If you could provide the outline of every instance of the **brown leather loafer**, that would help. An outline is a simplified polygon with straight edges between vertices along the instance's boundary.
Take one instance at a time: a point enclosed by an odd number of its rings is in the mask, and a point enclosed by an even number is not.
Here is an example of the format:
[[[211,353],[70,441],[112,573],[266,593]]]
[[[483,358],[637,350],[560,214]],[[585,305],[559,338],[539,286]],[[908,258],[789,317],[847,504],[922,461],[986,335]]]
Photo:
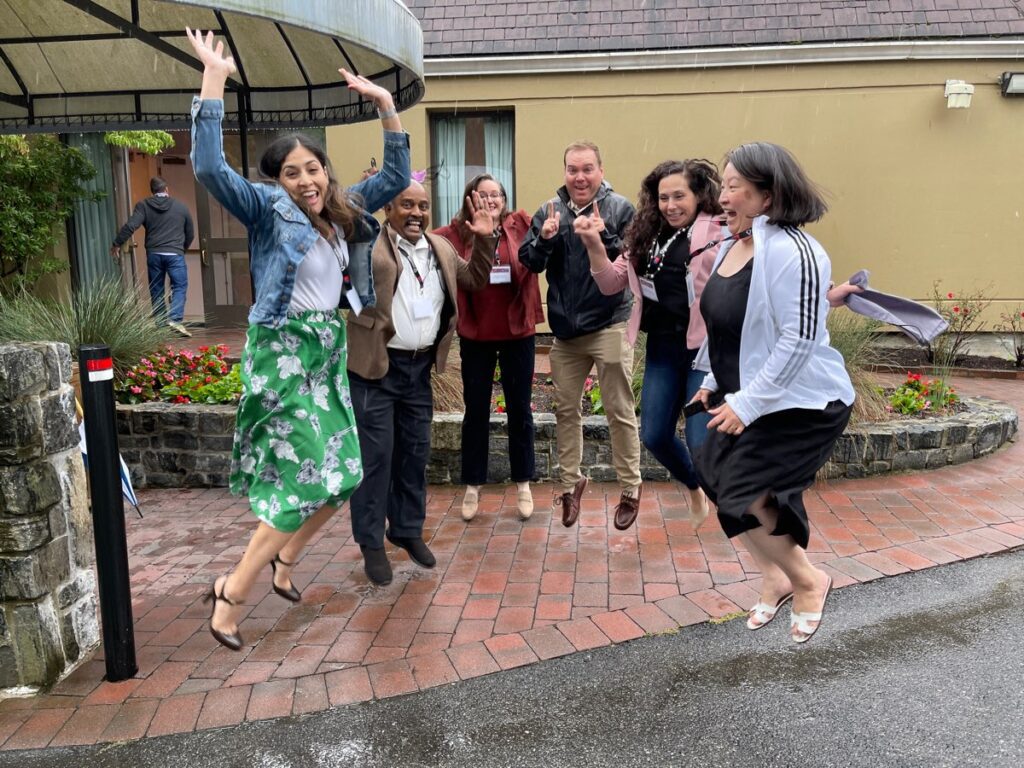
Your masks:
[[[562,524],[566,527],[571,527],[576,524],[579,516],[581,499],[588,483],[588,477],[582,477],[574,486],[573,491],[564,493],[556,499],[556,503],[562,505]]]
[[[632,526],[638,516],[642,489],[638,487],[636,490],[636,496],[628,496],[624,494],[620,497],[620,501],[615,510],[614,519],[614,525],[617,530],[625,530]]]

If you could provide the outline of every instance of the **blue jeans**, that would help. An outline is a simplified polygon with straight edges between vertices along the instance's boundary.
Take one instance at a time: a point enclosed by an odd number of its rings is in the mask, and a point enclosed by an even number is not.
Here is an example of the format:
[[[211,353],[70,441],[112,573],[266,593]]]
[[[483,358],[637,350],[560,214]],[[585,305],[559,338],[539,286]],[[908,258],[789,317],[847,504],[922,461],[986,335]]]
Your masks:
[[[164,253],[147,253],[147,264],[150,293],[154,316],[161,319],[165,317],[170,321],[179,323],[183,320],[188,282],[186,262],[183,255]],[[165,277],[169,277],[171,285],[171,304],[169,312],[165,305]]]
[[[687,444],[693,419],[688,419],[686,424],[687,442],[680,439],[676,428],[684,405],[692,396],[690,389],[692,363],[697,351],[686,349],[684,339],[678,336],[664,335],[648,335],[644,376],[641,395],[641,416],[640,437],[643,444],[659,462],[665,466],[672,476],[692,490],[698,487],[698,478]],[[704,429],[695,423],[693,429],[694,439],[702,443]],[[695,381],[694,392],[703,378],[702,373]],[[708,417],[702,414],[703,425],[705,429]]]

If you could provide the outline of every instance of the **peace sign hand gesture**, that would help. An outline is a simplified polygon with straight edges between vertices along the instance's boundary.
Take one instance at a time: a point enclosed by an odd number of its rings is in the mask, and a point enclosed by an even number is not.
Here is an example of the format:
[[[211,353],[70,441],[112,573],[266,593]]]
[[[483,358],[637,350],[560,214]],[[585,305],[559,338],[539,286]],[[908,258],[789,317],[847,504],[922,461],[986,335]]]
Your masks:
[[[494,222],[488,209],[481,198],[478,192],[474,190],[466,199],[467,206],[472,213],[472,218],[467,223],[468,229],[475,235],[479,237],[493,237],[495,229]]]
[[[548,214],[540,232],[541,239],[550,239],[558,233],[560,224],[560,212],[555,210],[554,201],[549,201],[548,206]]]

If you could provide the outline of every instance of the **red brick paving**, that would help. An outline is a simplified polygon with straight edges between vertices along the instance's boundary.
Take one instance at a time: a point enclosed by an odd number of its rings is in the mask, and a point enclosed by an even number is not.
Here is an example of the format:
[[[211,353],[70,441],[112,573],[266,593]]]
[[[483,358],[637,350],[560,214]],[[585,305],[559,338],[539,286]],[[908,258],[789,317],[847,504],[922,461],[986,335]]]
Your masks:
[[[613,484],[590,484],[577,528],[565,529],[544,502],[552,487],[535,487],[536,513],[524,524],[515,515],[515,488],[486,487],[477,517],[467,525],[459,519],[460,489],[435,486],[429,496],[426,534],[439,560],[436,571],[418,569],[403,552],[391,551],[396,580],[386,588],[373,588],[366,580],[346,516],[341,513],[313,542],[292,576],[305,595],[296,607],[269,593],[269,570],[253,591],[241,629],[247,644],[239,654],[218,647],[208,631],[202,596],[211,581],[238,560],[254,522],[245,503],[220,490],[149,491],[139,494],[146,519],[127,518],[139,673],[134,680],[106,684],[100,650],[46,695],[0,701],[0,750],[113,741],[217,727],[402,694],[697,623],[745,609],[756,601],[761,578],[749,554],[726,539],[712,519],[694,536],[684,496],[672,483],[647,484],[637,526],[626,532],[614,531],[607,518],[619,495]],[[841,587],[1024,545],[1024,447],[1018,442],[992,456],[964,465],[929,472],[820,484],[805,495],[812,525],[810,553]],[[973,379],[959,383],[962,391],[999,398],[1024,411],[1024,382]]]

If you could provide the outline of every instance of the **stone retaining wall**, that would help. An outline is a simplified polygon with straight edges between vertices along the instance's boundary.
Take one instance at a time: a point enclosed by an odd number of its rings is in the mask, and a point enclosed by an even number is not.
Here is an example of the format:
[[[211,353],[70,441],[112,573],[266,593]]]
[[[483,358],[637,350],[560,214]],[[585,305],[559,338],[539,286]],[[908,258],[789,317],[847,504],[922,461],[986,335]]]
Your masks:
[[[21,686],[44,686],[54,682],[99,641],[91,516],[86,499],[86,481],[75,420],[74,391],[70,385],[71,359],[67,344],[0,344],[0,689]]]
[[[941,419],[903,420],[853,427],[840,438],[825,473],[831,477],[860,477],[894,471],[930,468],[959,463],[990,453],[1017,434],[1018,416],[1012,407],[986,398],[967,398],[968,411]],[[138,487],[214,487],[227,485],[234,418],[234,406],[185,406],[160,403],[118,407],[118,425],[121,448]],[[428,480],[432,483],[458,483],[461,465],[460,436],[462,414],[436,414],[434,421]],[[615,480],[607,422],[603,416],[585,417],[583,464],[589,477],[597,481]],[[552,479],[558,464],[553,414],[536,414],[536,471],[539,481]],[[506,416],[493,415],[491,421],[489,481],[500,482],[509,480]],[[645,449],[642,453],[642,476],[649,480],[668,480],[667,472]]]

